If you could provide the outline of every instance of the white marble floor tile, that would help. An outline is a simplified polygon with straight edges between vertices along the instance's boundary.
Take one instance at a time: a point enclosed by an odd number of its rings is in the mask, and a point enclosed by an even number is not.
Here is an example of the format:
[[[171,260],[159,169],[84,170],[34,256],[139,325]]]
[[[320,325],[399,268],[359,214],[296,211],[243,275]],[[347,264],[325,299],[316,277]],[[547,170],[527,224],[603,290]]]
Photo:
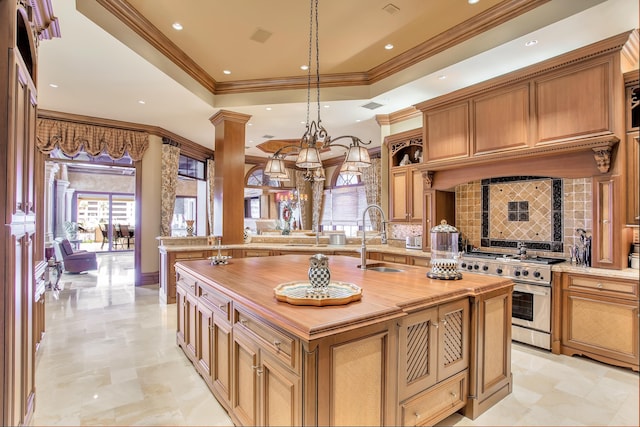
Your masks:
[[[46,292],[46,332],[36,363],[36,407],[33,424],[37,426],[114,425],[232,426],[231,420],[176,344],[176,305],[159,305],[157,286],[134,287],[133,253],[99,255],[99,267],[97,271],[79,275],[64,274],[61,279],[64,289],[56,293]],[[585,358],[561,356],[515,343],[512,350],[513,393],[473,421],[455,413],[437,425],[476,426],[639,426],[639,376],[631,371],[612,367]]]

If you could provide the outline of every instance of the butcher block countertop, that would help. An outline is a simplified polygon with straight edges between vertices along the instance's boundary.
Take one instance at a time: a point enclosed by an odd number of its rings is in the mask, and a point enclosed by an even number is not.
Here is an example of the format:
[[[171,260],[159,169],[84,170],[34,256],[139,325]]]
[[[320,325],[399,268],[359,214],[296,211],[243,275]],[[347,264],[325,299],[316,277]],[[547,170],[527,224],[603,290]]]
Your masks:
[[[339,306],[300,306],[278,301],[274,295],[274,288],[283,283],[308,280],[309,255],[293,255],[231,259],[228,265],[212,266],[208,260],[197,260],[176,262],[176,272],[182,271],[212,286],[235,301],[258,314],[267,320],[306,341],[357,328],[366,325],[401,317],[418,310],[465,297],[478,295],[512,286],[512,280],[464,272],[461,280],[439,280],[426,278],[428,268],[388,263],[383,264],[403,270],[402,272],[381,272],[359,269],[360,260],[354,257],[342,256],[329,256],[329,265],[332,281],[353,283],[363,289],[362,300]]]

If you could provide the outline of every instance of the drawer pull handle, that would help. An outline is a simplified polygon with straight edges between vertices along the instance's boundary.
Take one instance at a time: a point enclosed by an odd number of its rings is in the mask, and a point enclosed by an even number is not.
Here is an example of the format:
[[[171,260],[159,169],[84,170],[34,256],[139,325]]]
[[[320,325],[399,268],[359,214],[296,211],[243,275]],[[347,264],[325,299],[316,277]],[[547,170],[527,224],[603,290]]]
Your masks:
[[[260,376],[262,373],[262,369],[257,365],[253,365],[255,366],[251,366],[253,367],[251,368],[255,370],[257,375]]]
[[[225,309],[225,305],[223,304],[219,304],[218,307],[221,311],[222,310],[226,311]]]
[[[457,397],[455,392],[450,392],[450,395],[454,398],[456,398]]]
[[[203,293],[202,296],[204,297],[208,297],[208,293]]]
[[[246,327],[248,323],[249,322],[245,319],[240,319],[241,326],[242,325]]]
[[[274,340],[273,343],[275,347],[276,347],[278,352],[282,349],[280,349],[281,342],[277,340]]]
[[[597,285],[597,289],[598,287],[599,289],[603,288],[603,287],[602,283],[597,283],[596,287]]]
[[[439,324],[437,322],[433,322],[432,324],[436,329],[439,328]]]
[[[416,419],[420,419],[421,415],[417,412],[415,412],[414,415]]]

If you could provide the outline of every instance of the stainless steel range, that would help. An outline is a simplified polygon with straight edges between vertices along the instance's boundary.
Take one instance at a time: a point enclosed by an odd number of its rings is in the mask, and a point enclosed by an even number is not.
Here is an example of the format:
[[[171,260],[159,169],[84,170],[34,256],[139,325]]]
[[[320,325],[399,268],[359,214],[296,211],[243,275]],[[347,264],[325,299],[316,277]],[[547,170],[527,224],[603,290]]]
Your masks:
[[[459,270],[508,278],[514,280],[514,288],[512,300],[512,339],[527,344],[546,349],[551,349],[551,301],[552,295],[551,282],[552,278],[551,265],[557,263],[566,261],[564,259],[496,253],[474,251],[462,254],[458,262]]]

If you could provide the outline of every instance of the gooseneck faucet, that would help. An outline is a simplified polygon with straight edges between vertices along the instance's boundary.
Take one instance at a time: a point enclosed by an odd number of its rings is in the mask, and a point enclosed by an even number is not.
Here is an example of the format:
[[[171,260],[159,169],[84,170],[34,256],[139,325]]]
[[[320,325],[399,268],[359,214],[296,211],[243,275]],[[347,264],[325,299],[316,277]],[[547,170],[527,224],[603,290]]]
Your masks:
[[[361,257],[361,263],[360,268],[364,270],[366,269],[366,258],[367,260],[366,251],[366,239],[365,222],[366,214],[370,208],[375,208],[381,213],[382,221],[381,244],[387,244],[386,227],[386,220],[384,212],[380,206],[376,204],[370,204],[364,209],[362,218],[363,230],[362,234]]]

